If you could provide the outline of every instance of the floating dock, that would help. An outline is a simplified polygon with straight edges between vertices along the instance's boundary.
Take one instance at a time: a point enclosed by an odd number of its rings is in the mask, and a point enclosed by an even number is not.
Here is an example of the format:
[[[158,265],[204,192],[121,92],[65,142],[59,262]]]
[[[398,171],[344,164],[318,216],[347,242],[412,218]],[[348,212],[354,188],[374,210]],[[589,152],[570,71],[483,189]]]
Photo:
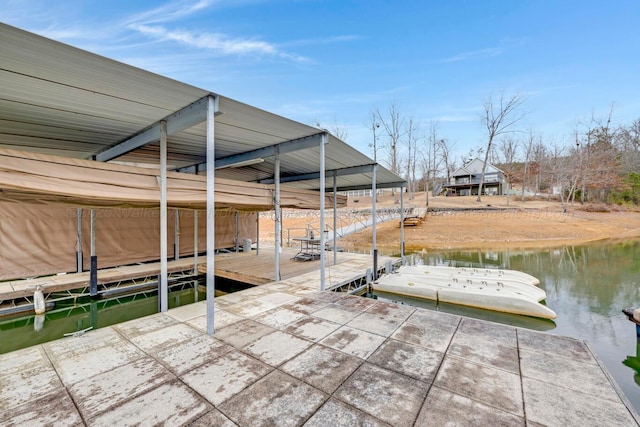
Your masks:
[[[45,302],[49,307],[59,300],[74,299],[89,295],[89,271],[0,282],[0,316],[33,311],[33,299],[35,290],[40,287],[46,298]],[[275,259],[274,248],[263,248],[260,252],[233,252],[217,254],[215,258],[215,276],[245,283],[252,286],[263,285],[274,281]],[[160,262],[149,262],[139,264],[100,269],[97,274],[99,295],[111,295],[157,288],[157,277],[160,271]],[[293,248],[283,248],[280,261],[280,273],[282,279],[290,279],[319,269],[319,261],[301,262],[294,260],[297,250]],[[169,260],[168,265],[169,281],[193,276],[195,264],[193,257],[185,257],[178,260]],[[336,263],[348,262],[363,278],[367,263],[372,265],[372,259],[360,254],[340,253]],[[325,264],[327,269],[327,290],[343,286],[354,274],[344,278],[331,276],[330,271],[334,264],[332,253],[327,252]],[[206,257],[198,257],[198,273],[202,274],[206,273]],[[386,261],[397,259],[381,256],[379,260],[379,270],[384,270]]]
[[[460,425],[591,425],[624,426],[639,425],[638,416],[587,344],[582,341],[423,309],[333,292],[320,292],[318,271],[215,298],[215,335],[206,335],[206,302],[200,302],[139,319],[0,355],[0,425],[182,425],[186,424],[256,426],[266,425],[313,426],[366,424],[380,426],[444,425],[449,422]],[[337,282],[361,272],[369,257],[343,262],[329,269],[328,276]]]
[[[448,267],[421,266],[402,266],[396,271],[381,277],[372,284],[374,290],[442,302],[547,319],[556,319],[556,313],[540,302],[546,299],[546,292],[537,286],[538,279],[518,271],[508,270],[469,269]]]

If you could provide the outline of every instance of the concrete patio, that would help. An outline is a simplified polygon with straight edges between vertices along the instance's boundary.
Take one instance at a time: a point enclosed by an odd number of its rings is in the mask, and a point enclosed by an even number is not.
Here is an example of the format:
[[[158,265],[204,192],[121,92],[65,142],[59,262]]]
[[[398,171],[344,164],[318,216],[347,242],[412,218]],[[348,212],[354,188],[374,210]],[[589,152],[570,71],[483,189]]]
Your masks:
[[[593,425],[622,426],[639,425],[637,415],[587,345],[578,340],[401,305],[318,290],[311,277],[273,283],[216,298],[215,336],[207,336],[204,301],[143,318],[9,353],[0,356],[0,425],[126,425],[313,426],[366,425],[373,426],[467,425],[578,426]]]

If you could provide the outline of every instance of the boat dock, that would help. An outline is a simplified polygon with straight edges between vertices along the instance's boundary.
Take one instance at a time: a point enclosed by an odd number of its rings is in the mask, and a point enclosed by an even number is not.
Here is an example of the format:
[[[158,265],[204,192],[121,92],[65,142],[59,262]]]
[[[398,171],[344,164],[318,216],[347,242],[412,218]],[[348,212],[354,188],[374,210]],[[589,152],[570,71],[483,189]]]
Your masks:
[[[90,275],[89,271],[72,273],[0,282],[0,314],[12,314],[18,311],[32,311],[31,301],[38,285],[46,296],[47,303],[61,299],[76,298],[88,294]],[[233,252],[217,254],[215,258],[215,276],[238,281],[254,286],[263,285],[274,281],[275,260],[274,247],[262,249],[258,255],[255,251],[249,252]],[[160,262],[150,262],[109,268],[99,269],[97,273],[99,294],[107,294],[132,292],[140,289],[157,287],[157,276],[160,270]],[[303,262],[293,259],[298,251],[294,248],[282,248],[280,264],[281,279],[290,279],[319,269],[319,261]],[[347,277],[334,278],[329,274],[327,280],[327,289],[338,287],[356,276],[363,278],[367,263],[372,264],[371,258],[357,254],[341,253],[336,263],[349,262],[358,273]],[[177,260],[170,260],[168,264],[169,279],[192,276],[195,262],[193,257],[184,257]],[[199,273],[206,273],[206,258],[202,256],[197,260]],[[334,264],[332,253],[327,252],[326,263],[328,273]],[[385,269],[384,263],[393,258],[379,257],[379,270]],[[26,303],[22,309],[20,303]]]
[[[307,426],[370,425],[379,426],[458,425],[623,426],[640,425],[637,414],[588,345],[579,340],[336,292],[320,291],[318,270],[215,298],[215,335],[206,335],[206,306],[203,302],[0,355],[0,425],[148,425]],[[338,282],[367,266],[368,255],[332,266],[327,275]]]
[[[64,274],[0,282],[0,302],[31,297],[38,286],[46,293],[62,292],[71,290],[88,288],[90,279],[90,271]],[[153,262],[103,269],[98,270],[98,286],[145,278],[157,275],[160,270],[160,262]],[[194,262],[192,257],[168,261],[168,273],[175,273],[193,270]],[[206,261],[203,257],[198,263]]]

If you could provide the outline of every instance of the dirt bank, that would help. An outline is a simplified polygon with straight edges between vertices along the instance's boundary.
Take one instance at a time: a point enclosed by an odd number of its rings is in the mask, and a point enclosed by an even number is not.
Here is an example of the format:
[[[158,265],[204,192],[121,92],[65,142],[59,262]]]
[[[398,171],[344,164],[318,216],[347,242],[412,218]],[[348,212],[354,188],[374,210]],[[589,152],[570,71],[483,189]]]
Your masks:
[[[486,196],[479,204],[474,197],[434,197],[429,200],[429,207],[443,210],[428,213],[420,225],[413,227],[405,227],[405,244],[408,251],[424,249],[500,248],[530,248],[583,243],[607,239],[625,239],[640,238],[640,211],[617,208],[609,206],[576,205],[563,212],[560,202],[541,200],[521,201],[510,197],[509,204],[504,196]],[[398,248],[400,240],[399,221],[390,221],[377,226],[377,244],[379,248]],[[287,230],[300,230],[308,225],[319,227],[318,213],[310,213],[304,216],[285,217],[282,223],[286,241]],[[340,239],[339,245],[346,248],[369,246],[372,241],[370,228]],[[273,221],[267,217],[260,220],[261,239],[273,241]],[[361,209],[370,208],[370,199],[360,197],[357,203],[350,199],[350,208]],[[413,200],[405,202],[405,206],[425,207],[425,195],[421,192]],[[390,195],[377,201],[378,207],[398,206]],[[326,221],[332,225],[332,218]]]

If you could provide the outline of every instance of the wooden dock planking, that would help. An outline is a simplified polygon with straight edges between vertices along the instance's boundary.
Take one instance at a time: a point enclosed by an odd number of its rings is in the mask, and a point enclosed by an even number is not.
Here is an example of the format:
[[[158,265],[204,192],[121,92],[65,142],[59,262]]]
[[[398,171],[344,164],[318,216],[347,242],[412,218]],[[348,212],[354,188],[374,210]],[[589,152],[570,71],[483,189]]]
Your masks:
[[[247,253],[238,253],[220,254],[215,257],[215,276],[230,279],[254,285],[261,285],[275,281],[275,257],[274,248],[260,249],[259,256],[255,252]],[[281,280],[285,280],[302,274],[320,269],[320,260],[306,261],[298,261],[293,259],[299,250],[290,248],[283,248],[280,258],[280,272]],[[326,252],[326,266],[333,265],[333,253]],[[200,265],[199,269],[201,273],[206,273],[206,265]],[[343,256],[342,252],[338,257],[338,264]]]
[[[403,221],[404,222],[404,226],[417,226],[421,225],[424,219],[423,217],[416,216],[413,216],[409,217],[405,217]]]
[[[42,286],[43,293],[50,293],[82,288],[89,286],[90,273],[87,271],[79,273],[72,273],[9,281],[0,283],[0,301],[9,300],[33,296],[37,286]],[[102,269],[98,270],[98,284],[104,284],[136,279],[158,275],[160,271],[160,262],[139,264]],[[168,273],[190,270],[193,266],[193,257],[188,257],[168,262]],[[199,257],[199,263],[207,262],[204,257]]]
[[[245,253],[243,252],[219,254],[215,256],[215,276],[230,279],[253,285],[262,285],[275,281],[275,254],[273,248],[263,248],[258,255],[254,252]],[[45,294],[83,288],[89,286],[89,272],[81,272],[10,281],[0,283],[0,301],[5,301],[27,297],[31,297],[39,284]],[[98,283],[103,284],[143,278],[159,274],[160,268],[159,262],[131,265],[98,270]],[[281,280],[287,280],[314,271],[320,270],[320,260],[306,261],[298,261],[293,259],[298,250],[294,248],[283,248],[280,259]],[[189,270],[194,265],[193,257],[186,257],[178,260],[168,261],[168,269],[169,273]],[[338,256],[338,265],[345,261],[355,261],[351,258],[363,256],[342,251]],[[200,274],[206,272],[206,257],[200,256],[198,260]],[[328,268],[333,267],[333,252],[327,252],[325,261]],[[365,257],[367,263],[371,261]]]

